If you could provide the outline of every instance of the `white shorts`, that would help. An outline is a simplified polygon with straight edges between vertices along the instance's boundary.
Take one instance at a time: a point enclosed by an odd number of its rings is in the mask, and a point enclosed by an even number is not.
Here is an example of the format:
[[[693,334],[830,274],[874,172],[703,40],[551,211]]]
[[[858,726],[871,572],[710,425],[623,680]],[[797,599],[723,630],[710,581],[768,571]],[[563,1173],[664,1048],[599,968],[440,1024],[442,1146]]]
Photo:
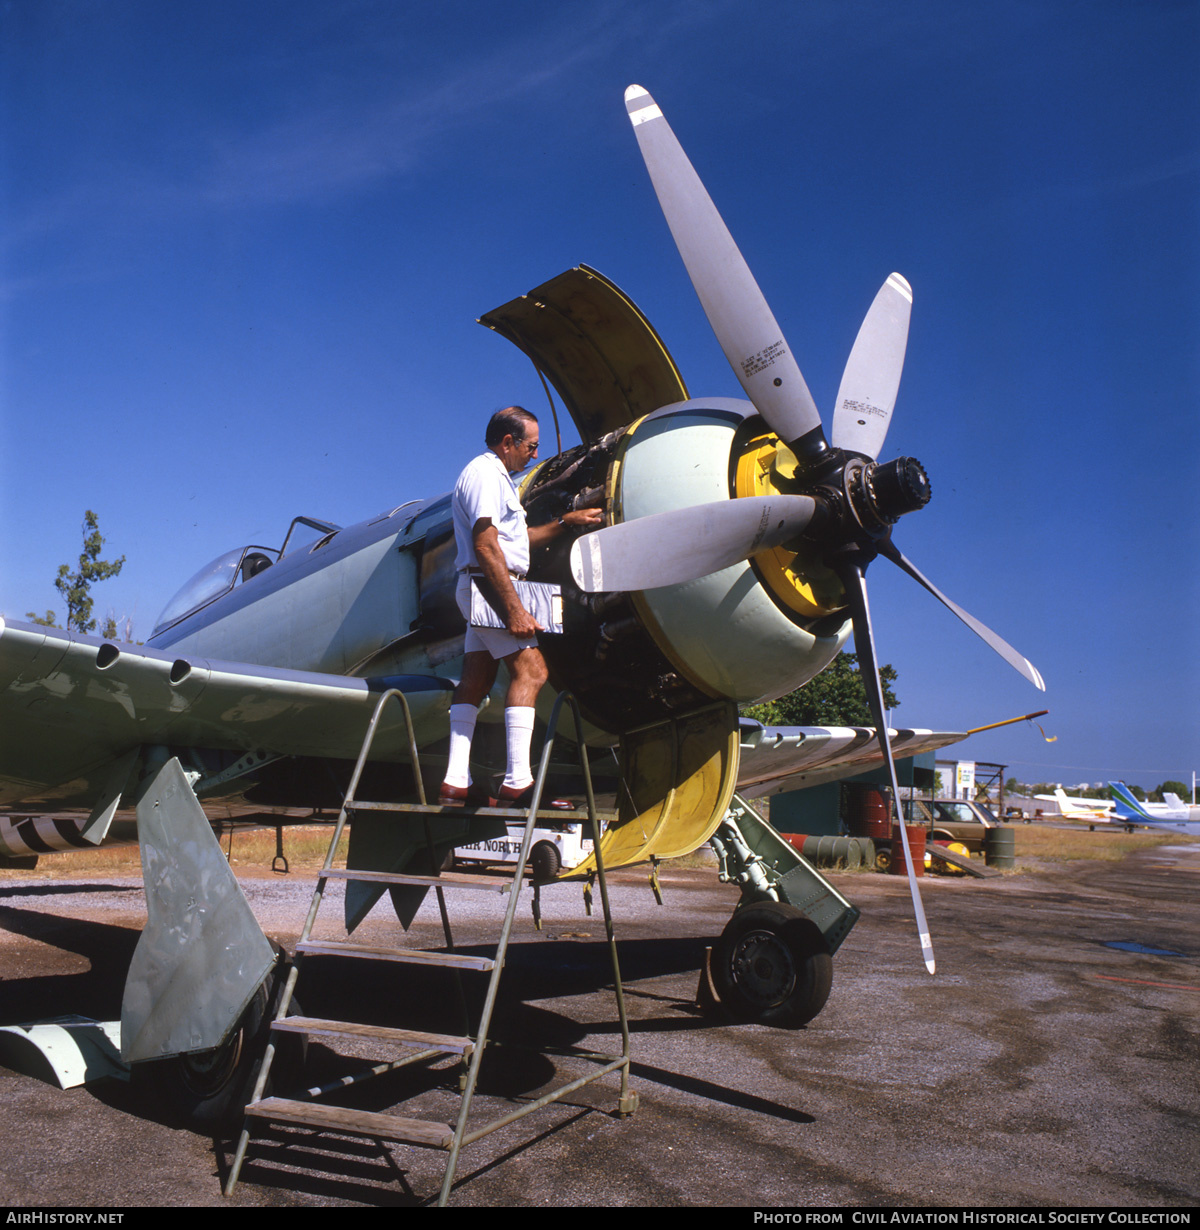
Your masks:
[[[518,638],[505,629],[470,626],[471,587],[469,574],[462,572],[458,578],[456,589],[456,601],[461,613],[468,622],[465,641],[465,653],[487,651],[495,660],[502,660],[523,649],[538,647],[537,638]]]

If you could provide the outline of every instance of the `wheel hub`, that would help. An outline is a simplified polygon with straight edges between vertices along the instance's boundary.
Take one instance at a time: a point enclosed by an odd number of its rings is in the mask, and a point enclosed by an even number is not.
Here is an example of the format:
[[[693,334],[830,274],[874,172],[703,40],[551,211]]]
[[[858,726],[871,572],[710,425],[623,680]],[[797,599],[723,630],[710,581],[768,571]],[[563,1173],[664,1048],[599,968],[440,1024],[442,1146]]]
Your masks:
[[[765,930],[752,932],[741,938],[732,954],[732,969],[734,979],[746,998],[761,1008],[768,1008],[784,1002],[796,987],[796,970],[787,946],[775,935]]]
[[[221,1089],[228,1081],[240,1061],[243,1049],[243,1030],[239,1027],[225,1043],[213,1050],[181,1056],[180,1071],[181,1078],[191,1091],[201,1097],[208,1097]]]

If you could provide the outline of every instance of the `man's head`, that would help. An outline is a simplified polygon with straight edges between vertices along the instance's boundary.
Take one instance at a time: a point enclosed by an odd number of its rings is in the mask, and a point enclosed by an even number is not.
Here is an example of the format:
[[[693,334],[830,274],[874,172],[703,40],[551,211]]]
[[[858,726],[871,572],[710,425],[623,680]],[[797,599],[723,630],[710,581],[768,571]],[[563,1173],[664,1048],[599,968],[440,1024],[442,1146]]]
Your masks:
[[[536,457],[539,439],[538,421],[535,415],[519,406],[510,406],[496,412],[489,422],[485,435],[485,442],[500,458],[510,473],[516,473],[526,468]]]

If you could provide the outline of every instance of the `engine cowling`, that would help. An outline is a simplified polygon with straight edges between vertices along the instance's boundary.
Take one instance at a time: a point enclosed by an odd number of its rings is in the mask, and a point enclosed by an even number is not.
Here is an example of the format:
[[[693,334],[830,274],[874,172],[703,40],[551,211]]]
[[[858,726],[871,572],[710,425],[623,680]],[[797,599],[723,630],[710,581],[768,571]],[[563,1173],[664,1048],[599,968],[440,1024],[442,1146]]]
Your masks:
[[[717,697],[749,704],[775,698],[807,682],[828,665],[850,635],[839,586],[819,564],[785,548],[686,583],[626,594],[585,595],[575,588],[565,561],[568,543],[560,543],[535,564],[535,574],[560,582],[564,589],[565,629],[563,638],[547,638],[546,653],[558,688],[570,688],[598,723],[615,729],[681,712]],[[577,449],[538,468],[525,483],[524,496],[532,525],[567,507],[602,503],[609,523],[762,491],[778,461],[777,443],[747,401],[719,398],[682,402],[659,409],[589,449]]]

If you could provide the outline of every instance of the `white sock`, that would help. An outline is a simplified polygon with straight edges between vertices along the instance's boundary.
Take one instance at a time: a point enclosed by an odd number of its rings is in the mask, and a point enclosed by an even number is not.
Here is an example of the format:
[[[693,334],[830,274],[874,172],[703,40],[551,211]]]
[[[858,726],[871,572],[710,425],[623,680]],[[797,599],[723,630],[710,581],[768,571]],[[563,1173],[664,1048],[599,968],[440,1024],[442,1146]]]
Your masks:
[[[530,752],[534,723],[535,711],[533,707],[505,707],[505,717],[507,748],[507,773],[503,783],[506,788],[519,790],[531,785],[533,779],[530,766]]]
[[[471,784],[469,765],[470,752],[478,711],[478,706],[460,703],[450,705],[450,730],[449,753],[445,783],[457,787],[465,787]]]

